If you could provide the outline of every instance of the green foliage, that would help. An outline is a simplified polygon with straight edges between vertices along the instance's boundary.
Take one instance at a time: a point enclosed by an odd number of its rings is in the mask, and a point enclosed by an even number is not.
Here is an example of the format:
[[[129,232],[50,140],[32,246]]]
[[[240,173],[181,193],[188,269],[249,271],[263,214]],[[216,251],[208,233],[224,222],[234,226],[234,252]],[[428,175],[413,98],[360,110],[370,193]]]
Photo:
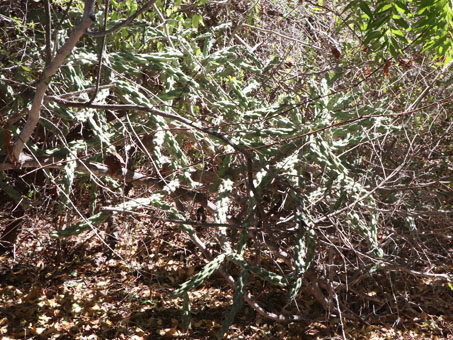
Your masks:
[[[222,325],[217,334],[217,338],[223,338],[226,332],[233,322],[236,315],[239,312],[243,305],[243,298],[245,293],[245,289],[248,279],[249,272],[245,269],[241,271],[236,282],[234,295],[233,296],[233,302],[232,307],[226,316],[222,324]]]
[[[362,0],[353,1],[347,6],[347,10],[362,14],[360,18],[354,17],[353,22],[360,23],[360,27],[365,33],[363,44],[370,47],[373,51],[381,53],[386,50],[397,61],[409,45],[423,45],[423,51],[433,50],[437,58],[442,59],[443,65],[448,65],[453,59],[453,41],[449,33],[453,28],[453,9],[450,0],[427,1],[423,0],[409,1],[405,0],[393,1],[379,1],[375,6],[373,1]]]
[[[216,271],[217,271],[225,259],[225,255],[221,254],[207,264],[203,269],[203,270],[193,276],[191,280],[187,281],[183,284],[182,284],[180,288],[173,291],[171,295],[174,298],[186,294],[189,290],[194,289],[202,284]]]
[[[170,212],[174,212],[174,209],[163,202],[162,201],[162,195],[158,193],[150,196],[150,197],[134,199],[129,201],[124,202],[116,206],[110,207],[113,213],[106,211],[95,214],[90,217],[83,220],[62,230],[57,230],[51,234],[52,237],[57,238],[62,238],[77,235],[87,230],[92,229],[98,226],[102,223],[106,221],[111,214],[116,214],[122,211],[133,211],[148,206],[152,204],[157,206]]]
[[[20,193],[12,186],[8,184],[5,180],[6,180],[5,176],[3,172],[0,172],[0,187],[5,194],[10,197],[14,202],[18,204],[20,203],[28,207],[33,205],[33,201],[32,203],[28,198],[22,197]]]
[[[315,255],[315,250],[316,246],[315,239],[315,235],[313,230],[304,230],[304,223],[305,217],[299,215],[300,223],[299,229],[300,227],[299,234],[294,249],[294,253],[295,271],[289,275],[295,279],[291,286],[288,297],[288,303],[292,301],[297,295],[302,287],[302,281],[305,273],[308,269]]]
[[[100,212],[87,218],[80,222],[73,225],[69,226],[62,230],[56,230],[49,235],[54,238],[63,238],[77,235],[85,231],[95,227],[106,221],[111,214],[107,212]]]
[[[302,51],[290,50],[287,56],[275,46],[254,45],[258,30],[251,32],[240,29],[243,23],[259,25],[262,19],[261,2],[255,2],[243,15],[244,23],[219,22],[202,11],[220,4],[200,0],[186,11],[181,2],[156,1],[157,9],[143,14],[131,24],[107,37],[107,47],[103,61],[101,85],[112,85],[96,92],[95,104],[137,106],[129,110],[96,109],[87,105],[69,106],[47,97],[39,120],[41,134],[30,140],[27,145],[36,155],[62,157],[64,169],[45,170],[49,177],[58,179],[62,210],[81,221],[51,233],[54,238],[70,237],[100,226],[110,215],[151,208],[167,218],[185,220],[194,212],[179,208],[185,199],[197,208],[189,199],[174,198],[179,189],[199,191],[217,203],[212,217],[216,223],[232,225],[206,232],[205,236],[219,235],[220,249],[212,246],[218,237],[211,237],[203,253],[212,252],[212,260],[199,272],[173,292],[172,297],[183,296],[183,327],[190,328],[190,302],[188,292],[202,285],[224,264],[238,269],[232,305],[217,336],[224,336],[242,306],[249,274],[286,293],[288,306],[300,296],[306,272],[325,267],[323,261],[331,251],[350,250],[344,263],[379,261],[385,256],[380,234],[391,218],[386,205],[401,202],[405,209],[419,209],[418,197],[399,192],[399,188],[411,184],[397,177],[401,151],[407,138],[410,150],[426,130],[434,137],[443,133],[432,117],[424,119],[422,112],[415,118],[416,134],[397,118],[405,115],[406,103],[418,96],[419,88],[406,90],[404,81],[392,78],[389,86],[370,72],[357,79],[369,61],[359,45],[368,46],[378,61],[397,60],[411,48],[420,45],[423,53],[433,52],[446,66],[452,59],[450,31],[452,27],[451,3],[447,1],[353,1],[342,11],[350,16],[342,22],[337,16],[337,32],[314,32],[316,19],[325,7],[302,4],[315,22],[297,14],[295,4],[282,5],[283,17],[306,22],[307,34],[301,34]],[[16,100],[8,110],[2,111],[2,121],[10,120],[18,111],[29,109],[31,99],[21,95],[40,77],[35,71],[43,68],[43,61],[30,57],[39,54],[44,37],[31,20],[26,24],[15,18],[17,41],[10,41],[5,58],[14,72],[0,76],[0,88],[3,102]],[[98,66],[98,40],[85,35],[50,83],[49,94],[84,104],[90,100]],[[117,151],[128,158],[127,149],[131,144],[137,146],[135,165],[145,178],[155,177],[162,187],[138,190],[137,198],[125,197],[124,183],[111,178],[101,180],[90,173],[82,176],[76,170],[78,162],[104,163],[107,151]],[[104,202],[91,202],[91,216],[80,220],[77,196],[81,180],[92,182],[91,191],[103,187],[113,209],[97,212],[95,208]],[[107,27],[114,26],[137,9],[137,1],[113,1]],[[65,41],[67,31],[79,20],[82,2],[77,1],[54,35],[58,47]],[[332,62],[325,55],[333,41],[346,46],[344,52]],[[17,203],[23,196],[8,183],[2,173],[0,185]],[[216,174],[211,184],[194,178],[201,170]],[[418,222],[405,211],[403,220],[414,233]],[[180,230],[193,238],[201,231],[182,223]],[[389,136],[394,136],[397,153],[386,155]],[[418,173],[421,164],[407,162],[403,171]],[[21,126],[17,121],[4,129],[17,137]],[[353,25],[353,34],[341,32],[340,24]],[[144,135],[152,135],[152,142],[144,149],[141,143]],[[443,162],[438,174],[448,172],[448,160]],[[15,51],[24,49],[29,48],[22,59]],[[385,185],[398,181],[398,186],[388,189]],[[36,39],[30,39],[30,32],[36,32]],[[4,135],[1,146],[8,144]],[[104,193],[91,196],[93,201]],[[2,42],[9,34],[2,32]],[[319,41],[320,48],[310,48]],[[173,118],[158,113],[157,108]],[[97,12],[99,23],[103,13]]]
[[[264,280],[277,286],[284,287],[287,285],[285,278],[277,274],[267,270],[265,268],[251,265],[241,256],[237,254],[228,254],[227,257],[228,260],[251,272],[251,273]]]

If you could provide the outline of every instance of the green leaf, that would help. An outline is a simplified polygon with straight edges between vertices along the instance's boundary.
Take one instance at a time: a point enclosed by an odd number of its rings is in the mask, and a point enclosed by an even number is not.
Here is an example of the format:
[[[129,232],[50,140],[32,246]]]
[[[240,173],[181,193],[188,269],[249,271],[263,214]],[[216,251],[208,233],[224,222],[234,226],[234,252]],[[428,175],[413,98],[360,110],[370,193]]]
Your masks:
[[[61,238],[73,236],[77,235],[93,227],[93,226],[97,226],[107,220],[111,213],[105,212],[100,212],[76,224],[70,226],[63,230],[56,230],[51,232],[50,236],[53,238]]]
[[[230,200],[231,192],[233,189],[234,182],[228,179],[224,179],[219,186],[219,192],[216,205],[217,209],[215,213],[215,219],[217,223],[226,223],[227,219],[227,213],[230,206]]]
[[[431,42],[426,43],[422,52],[426,51],[430,49],[434,49],[437,47],[442,45],[447,46],[448,42],[449,44],[449,40],[446,33],[440,37],[437,39],[429,41]],[[439,55],[437,56],[441,57],[444,55]]]
[[[363,42],[364,45],[368,45],[371,41],[380,39],[383,35],[386,32],[376,31],[369,31],[366,36]]]
[[[397,6],[398,11],[402,10],[401,11],[401,12],[407,14],[405,15],[409,15],[411,12],[407,5],[407,4],[406,0],[396,0],[398,1],[393,1],[394,5]]]
[[[305,230],[305,223],[303,214],[296,212],[300,221],[299,224],[299,232],[294,251],[294,255],[295,271],[293,274],[296,278],[291,287],[287,300],[288,303],[294,299],[297,295],[302,287],[302,283],[305,272],[307,271],[314,257],[316,245],[315,240],[315,234],[313,230]]]
[[[6,178],[3,171],[0,171],[0,188],[11,198],[17,203],[21,203],[25,206],[31,206],[33,205],[30,200],[29,200],[21,195],[18,191],[6,182],[5,181]]]
[[[395,19],[394,17],[393,21],[401,27],[407,30],[411,27],[410,26],[404,19],[400,17],[401,18]]]
[[[194,28],[198,28],[199,24],[205,25],[203,23],[203,17],[199,14],[194,14],[192,17],[192,27]]]
[[[225,333],[233,322],[235,317],[242,307],[243,305],[243,297],[245,293],[245,290],[248,279],[248,270],[243,269],[240,274],[236,282],[235,286],[235,290],[233,298],[233,302],[232,307],[227,315],[224,320],[221,327],[218,332],[217,335],[218,338],[223,338]]]
[[[28,72],[32,71],[31,70],[30,68],[23,65],[20,65],[20,67],[24,70]]]
[[[63,184],[63,187],[61,199],[62,205],[62,210],[69,203],[72,185],[74,181],[75,175],[75,171],[77,164],[77,155],[79,150],[86,150],[87,146],[86,142],[78,140],[80,141],[74,141],[70,143],[66,159],[66,163],[63,171],[64,175],[62,179],[59,183]]]
[[[434,26],[434,24],[436,21],[437,20],[436,17],[430,16],[423,16],[420,20],[415,23],[414,26],[416,28],[423,28],[427,26]],[[429,39],[429,35],[425,36],[427,37],[423,37],[421,38]]]
[[[266,63],[263,68],[262,71],[263,74],[267,72],[275,66],[280,64],[281,62],[281,61],[280,57],[276,55],[277,56],[273,56],[273,58]]]
[[[391,32],[393,35],[405,38],[405,37],[401,30],[393,28],[392,27]]]
[[[257,276],[273,284],[282,287],[286,287],[287,283],[284,277],[269,271],[261,267],[254,266],[247,263],[240,255],[236,254],[228,254],[227,257],[228,260],[240,266],[244,269],[248,270]]]
[[[373,15],[368,5],[365,1],[361,1],[359,5],[363,12],[368,15],[369,18],[372,18],[373,16]]]
[[[400,51],[395,39],[394,40],[392,37],[391,42],[389,45],[389,51],[392,56],[395,60],[398,60],[399,54],[400,56]]]
[[[376,30],[379,29],[379,28],[390,20],[391,16],[387,15],[382,15],[378,17],[369,24],[369,28],[372,29]]]
[[[450,64],[453,60],[453,56],[452,49],[451,47],[449,50],[449,53],[446,55],[443,65],[445,67]]]
[[[194,289],[198,287],[218,269],[225,259],[225,254],[221,254],[214,259],[205,266],[202,271],[194,275],[192,279],[182,284],[180,288],[173,291],[170,297],[173,298],[180,296],[185,293],[192,289]]]
[[[392,2],[390,3],[385,4],[385,1],[383,1],[383,4],[378,6],[376,9],[376,12],[379,13],[383,13],[390,10],[393,6]]]
[[[407,9],[407,5],[405,10],[404,6],[402,6],[401,2],[397,1],[393,1],[393,3],[392,3],[394,11],[398,12],[399,13],[409,14],[410,13]]]

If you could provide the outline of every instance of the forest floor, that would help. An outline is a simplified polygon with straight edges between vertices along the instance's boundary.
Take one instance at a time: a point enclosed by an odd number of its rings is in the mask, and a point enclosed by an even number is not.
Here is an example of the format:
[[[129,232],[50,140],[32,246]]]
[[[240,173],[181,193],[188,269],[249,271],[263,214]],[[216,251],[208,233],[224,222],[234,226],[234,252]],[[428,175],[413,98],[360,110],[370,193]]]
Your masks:
[[[105,247],[91,231],[76,237],[58,241],[48,237],[52,227],[52,221],[46,221],[36,218],[32,227],[24,227],[14,254],[0,257],[0,338],[5,339],[151,339],[169,338],[213,339],[232,303],[232,291],[222,278],[215,275],[197,289],[190,292],[191,310],[191,326],[187,331],[182,330],[181,320],[183,300],[178,298],[172,300],[169,296],[173,289],[192,277],[204,264],[201,256],[187,237],[173,226],[142,219],[126,218],[116,251],[123,259],[114,256],[109,260],[105,254]],[[331,320],[323,313],[304,323],[282,324],[264,319],[246,305],[238,315],[225,336],[230,339],[442,339],[453,340],[453,305],[442,315],[415,312],[411,314],[394,312],[360,323],[344,321],[343,330],[338,320]],[[419,294],[435,304],[442,299],[442,294],[433,294],[432,285],[422,285],[418,288]],[[272,307],[272,294],[262,282],[257,280],[249,282],[268,302],[267,308]]]

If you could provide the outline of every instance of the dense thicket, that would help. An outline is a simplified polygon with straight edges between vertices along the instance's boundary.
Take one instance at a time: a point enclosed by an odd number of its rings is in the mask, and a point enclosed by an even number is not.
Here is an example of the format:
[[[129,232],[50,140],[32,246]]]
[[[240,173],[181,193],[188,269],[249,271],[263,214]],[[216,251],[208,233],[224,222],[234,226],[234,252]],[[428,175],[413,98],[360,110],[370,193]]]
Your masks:
[[[245,302],[263,317],[279,321],[329,320],[343,329],[345,319],[364,322],[395,312],[394,321],[419,313],[440,314],[451,309],[453,188],[452,183],[452,98],[449,36],[438,33],[451,26],[445,5],[394,1],[374,6],[373,2],[356,1],[347,6],[327,2],[239,1],[96,1],[73,1],[2,1],[0,30],[1,178],[1,253],[20,252],[20,227],[31,231],[37,215],[54,227],[50,235],[41,240],[45,249],[66,243],[69,237],[83,243],[89,237],[102,241],[108,256],[119,259],[140,272],[147,256],[130,260],[128,246],[117,247],[123,234],[144,234],[130,223],[129,215],[135,213],[175,233],[185,233],[198,250],[193,250],[205,265],[181,286],[175,284],[172,298],[183,297],[185,326],[190,314],[189,291],[208,281],[217,270],[234,290],[233,307],[226,314],[220,335],[226,331]],[[426,303],[412,288],[422,283],[436,291],[436,303]],[[121,22],[145,6],[145,11],[124,26]],[[69,51],[65,50],[81,26],[85,25]],[[40,256],[26,251],[17,261]],[[422,18],[427,13],[440,19],[434,22]]]

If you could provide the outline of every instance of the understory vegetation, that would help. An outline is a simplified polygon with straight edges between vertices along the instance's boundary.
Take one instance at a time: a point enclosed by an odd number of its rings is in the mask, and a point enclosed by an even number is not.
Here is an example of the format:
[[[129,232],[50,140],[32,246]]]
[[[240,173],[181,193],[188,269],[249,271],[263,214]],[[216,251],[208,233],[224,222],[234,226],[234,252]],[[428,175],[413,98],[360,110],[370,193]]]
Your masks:
[[[453,10],[449,1],[243,1],[23,0],[0,2],[0,336],[6,339],[145,339],[170,338],[319,339],[323,338],[364,339],[453,339],[453,183],[452,46]]]

